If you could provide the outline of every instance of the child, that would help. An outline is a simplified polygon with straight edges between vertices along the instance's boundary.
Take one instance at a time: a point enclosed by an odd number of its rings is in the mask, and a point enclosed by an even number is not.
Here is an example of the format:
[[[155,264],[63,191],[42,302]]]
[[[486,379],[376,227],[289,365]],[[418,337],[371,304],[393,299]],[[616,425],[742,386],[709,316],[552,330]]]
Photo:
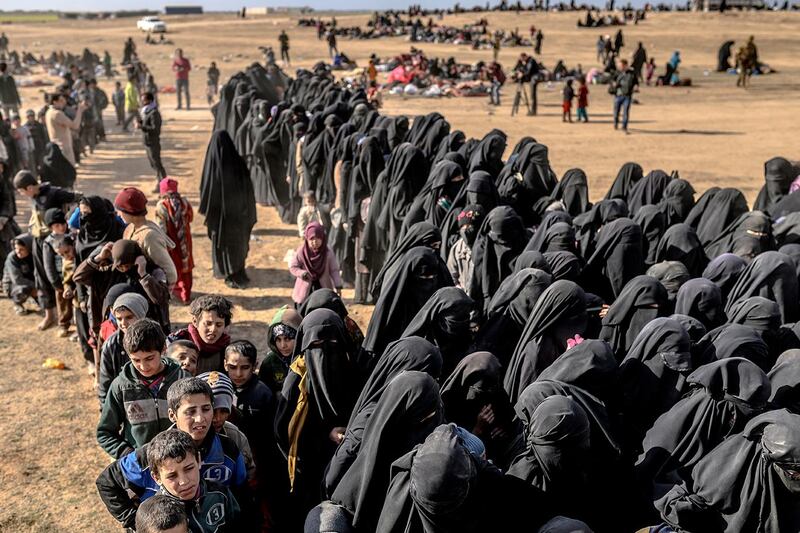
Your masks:
[[[284,379],[288,373],[295,346],[295,340],[302,318],[296,311],[288,306],[283,306],[275,315],[269,327],[268,334],[268,344],[271,350],[262,361],[259,370],[259,379],[268,386],[275,395],[279,394],[282,390]]]
[[[133,292],[128,292],[118,296],[112,306],[112,312],[118,329],[106,339],[102,346],[99,364],[97,391],[101,409],[104,405],[106,396],[112,382],[120,373],[123,366],[130,360],[124,346],[124,335],[130,325],[146,317],[148,308],[147,299],[141,295]]]
[[[112,102],[114,106],[116,115],[116,125],[118,126],[122,125],[125,119],[125,94],[120,81],[116,81],[114,90],[112,94]]]
[[[170,426],[167,408],[167,392],[171,384],[188,375],[173,360],[162,357],[165,340],[161,325],[149,319],[142,319],[130,326],[125,333],[123,346],[131,361],[123,366],[120,373],[112,382],[107,394],[97,428],[97,439],[101,447],[114,458],[119,458],[149,442],[153,437]]]
[[[219,533],[239,531],[238,526],[240,511],[239,505],[229,488],[218,483],[201,479],[200,472],[201,466],[200,455],[190,436],[177,429],[170,429],[154,438],[147,450],[147,460],[152,478],[157,482],[160,488],[160,493],[181,504],[189,517],[190,531],[194,533]]]
[[[161,494],[157,494],[144,502],[139,508],[136,514],[135,529],[138,533],[189,533],[187,518],[184,506],[168,496]]]
[[[580,121],[588,122],[588,114],[586,109],[588,106],[588,97],[589,91],[584,77],[579,79],[577,107],[577,120]]]
[[[45,330],[56,324],[55,301],[55,293],[46,276],[42,254],[42,248],[44,240],[50,232],[44,222],[44,214],[49,208],[58,207],[63,209],[67,205],[77,202],[80,198],[79,194],[53,186],[48,183],[39,183],[30,171],[20,171],[14,178],[14,186],[21,195],[30,198],[32,206],[31,221],[31,233],[34,238],[32,251],[34,266],[34,275],[40,304],[45,310],[45,317],[38,326],[38,330]]]
[[[224,351],[230,342],[230,337],[227,332],[232,319],[232,303],[221,295],[205,295],[192,302],[190,309],[192,320],[188,327],[174,332],[169,338],[170,343],[180,339],[192,341],[199,349],[199,355],[197,363],[197,372],[201,373],[215,370],[220,372],[224,370],[223,358]]]
[[[217,434],[212,428],[213,408],[213,394],[208,384],[199,378],[185,378],[173,383],[167,391],[168,416],[177,429],[188,434],[200,452],[200,474],[203,479],[213,481],[217,480],[239,493],[246,480],[244,460],[237,446],[231,439]],[[148,472],[147,452],[148,444],[111,463],[97,478],[96,483],[100,496],[110,513],[125,527],[133,527],[136,517],[136,511],[139,501],[145,501],[159,491],[158,485]]]
[[[321,214],[316,204],[315,191],[308,191],[303,194],[303,198],[304,206],[299,210],[297,218],[298,233],[301,238],[304,238],[305,234],[305,230],[309,223],[314,222],[322,222]]]
[[[34,275],[34,269],[32,253],[33,239],[31,235],[26,233],[12,239],[13,249],[5,259],[3,274],[3,289],[6,296],[12,300],[16,315],[23,315],[28,313],[24,305],[30,297],[35,299],[36,293]]]
[[[315,290],[319,288],[329,288],[341,293],[342,281],[339,274],[339,265],[334,253],[327,245],[327,237],[323,226],[318,222],[312,222],[306,227],[304,243],[298,248],[290,263],[290,273],[296,278],[292,295],[296,307],[303,303],[308,296]]]
[[[69,230],[64,212],[61,208],[55,207],[47,210],[44,216],[44,221],[51,233],[43,241],[43,257],[44,269],[50,285],[54,288],[58,322],[58,335],[63,338],[69,336],[69,328],[73,317],[71,301],[63,298],[63,262],[56,250],[57,243]]]
[[[654,57],[650,57],[648,61],[645,66],[646,74],[646,85],[649,86],[651,85],[651,81],[655,73],[656,67],[655,61]]]
[[[573,79],[568,79],[565,83],[562,93],[562,122],[572,122],[571,111],[571,107],[572,101],[575,97],[575,93],[572,84]]]
[[[253,344],[245,340],[232,342],[225,350],[225,369],[235,389],[236,406],[237,410],[234,415],[234,424],[244,433],[251,445],[256,463],[260,468],[265,469],[264,457],[273,441],[269,438],[270,432],[264,432],[262,428],[273,428],[274,413],[273,394],[269,387],[260,381],[255,372],[257,361],[257,350]]]
[[[471,249],[483,220],[485,213],[483,207],[477,204],[465,206],[457,217],[460,236],[451,248],[448,255],[447,266],[453,278],[456,287],[466,290],[470,287],[474,268]]]
[[[186,340],[176,340],[168,345],[166,355],[181,365],[181,368],[189,374],[193,376],[197,375],[197,363],[199,355],[199,351],[197,347],[193,342]]]
[[[193,211],[189,202],[178,193],[178,182],[170,178],[164,178],[159,185],[161,197],[156,210],[156,217],[162,230],[176,246],[168,251],[177,272],[177,280],[173,291],[184,304],[188,304],[191,296],[192,280],[192,270],[194,266],[192,248],[191,225],[193,218]]]
[[[169,239],[157,224],[146,219],[147,209],[147,199],[143,192],[133,187],[127,187],[118,193],[113,204],[127,225],[123,233],[123,239],[133,240],[140,246],[145,257],[154,263],[165,272],[168,286],[173,287],[177,281],[177,272],[169,250],[175,247],[175,243]]]

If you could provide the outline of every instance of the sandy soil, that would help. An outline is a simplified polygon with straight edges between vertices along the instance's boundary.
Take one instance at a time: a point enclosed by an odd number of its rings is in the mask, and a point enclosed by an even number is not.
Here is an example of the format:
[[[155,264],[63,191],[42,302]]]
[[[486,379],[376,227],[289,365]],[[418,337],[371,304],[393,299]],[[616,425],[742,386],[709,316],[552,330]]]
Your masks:
[[[612,131],[611,101],[604,87],[590,88],[590,124],[562,124],[560,117],[560,85],[541,91],[543,104],[539,117],[509,117],[512,95],[507,88],[502,108],[490,110],[485,99],[406,99],[386,96],[384,113],[413,115],[438,110],[469,136],[480,136],[494,126],[508,132],[510,148],[522,135],[532,135],[550,147],[550,160],[559,176],[572,167],[582,167],[588,173],[592,199],[603,195],[621,164],[632,159],[649,168],[677,169],[700,191],[712,185],[739,186],[752,201],[763,180],[763,162],[777,154],[797,159],[797,145],[790,133],[797,122],[796,96],[800,83],[800,14],[757,13],[753,14],[654,14],[644,23],[624,29],[629,51],[640,40],[662,66],[674,49],[682,51],[681,75],[695,80],[692,88],[644,88],[632,110],[631,136]],[[0,413],[0,502],[0,531],[118,531],[96,494],[94,478],[110,460],[95,444],[94,427],[98,415],[96,399],[76,346],[51,332],[35,332],[36,316],[17,319],[8,303],[0,303],[0,322],[6,324],[0,345],[0,390],[9,402]],[[171,38],[194,62],[192,85],[196,108],[176,113],[173,95],[162,95],[164,163],[169,173],[179,179],[183,191],[196,206],[200,171],[212,122],[203,94],[205,79],[204,67],[216,60],[224,79],[261,56],[258,45],[276,45],[278,32],[285,27],[291,36],[293,66],[310,66],[328,52],[311,29],[298,28],[291,17],[239,21],[226,14],[201,17],[167,17]],[[262,350],[265,345],[265,326],[277,307],[289,302],[291,281],[282,258],[299,243],[294,228],[281,224],[272,209],[260,208],[247,268],[253,284],[247,291],[232,291],[210,275],[209,242],[200,218],[195,223],[195,293],[222,293],[237,303],[232,337],[252,339]],[[159,86],[171,85],[171,46],[147,46],[131,20],[81,21],[3,26],[14,48],[47,54],[53,49],[109,51],[118,60],[125,37],[134,35],[142,58],[153,68]],[[119,188],[136,184],[149,192],[154,182],[138,134],[120,134],[106,112],[109,139],[79,168],[78,190],[112,197]],[[492,27],[541,27],[545,33],[543,61],[551,68],[561,57],[570,65],[579,61],[586,69],[594,64],[594,43],[601,31],[575,29],[576,15],[489,14]],[[781,74],[754,79],[751,90],[736,90],[734,76],[703,72],[716,66],[716,49],[726,38],[741,41],[755,34],[761,57]],[[408,50],[409,42],[397,38],[372,41],[340,41],[340,47],[363,65],[371,52],[384,56]],[[455,56],[462,61],[490,60],[491,52],[450,45],[421,45],[429,56]],[[60,357],[69,367],[63,371],[43,370],[40,365],[46,357]],[[23,90],[24,108],[41,106],[38,88]],[[500,62],[510,67],[523,48],[503,49]],[[173,305],[172,314],[176,327],[189,320],[186,308]],[[352,314],[365,326],[370,309],[353,305]],[[471,14],[446,18],[447,24],[462,24],[478,18]],[[366,16],[337,16],[343,26],[364,21]],[[27,205],[19,198],[20,224],[27,220]],[[108,91],[112,83],[101,81]]]

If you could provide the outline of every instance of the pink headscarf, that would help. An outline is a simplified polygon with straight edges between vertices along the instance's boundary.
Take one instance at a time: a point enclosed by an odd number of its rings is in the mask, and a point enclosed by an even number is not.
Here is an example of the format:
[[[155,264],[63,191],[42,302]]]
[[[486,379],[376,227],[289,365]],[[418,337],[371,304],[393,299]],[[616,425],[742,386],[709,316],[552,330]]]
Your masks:
[[[298,260],[302,267],[309,275],[312,281],[318,280],[324,273],[326,267],[328,250],[327,239],[324,228],[320,223],[315,221],[308,224],[304,232],[305,240],[298,252]],[[315,251],[309,246],[308,240],[315,237],[322,240],[322,244],[319,250]]]

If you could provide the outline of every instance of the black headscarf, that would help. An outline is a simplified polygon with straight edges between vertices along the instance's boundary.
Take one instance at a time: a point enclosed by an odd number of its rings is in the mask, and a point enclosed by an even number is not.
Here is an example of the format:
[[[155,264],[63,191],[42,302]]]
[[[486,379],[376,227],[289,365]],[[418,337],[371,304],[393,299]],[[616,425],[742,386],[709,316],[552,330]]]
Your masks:
[[[647,270],[646,275],[654,278],[660,282],[666,289],[670,306],[674,307],[680,287],[691,278],[689,271],[681,261],[663,261],[654,265]]]
[[[477,147],[474,151],[469,161],[468,168],[470,174],[476,171],[485,171],[495,180],[503,167],[502,156],[505,150],[507,141],[505,135],[498,132],[487,134],[479,143]]]
[[[741,431],[749,419],[765,410],[770,394],[770,383],[765,373],[753,363],[743,358],[730,358],[704,365],[688,376],[687,381],[690,392],[668,411],[659,417],[644,439],[643,452],[637,461],[636,470],[643,490],[650,491],[653,482],[665,483],[667,474],[676,469],[687,475],[696,464],[727,437]]]
[[[723,299],[726,301],[731,290],[741,274],[747,267],[745,260],[734,254],[730,253],[725,253],[713,259],[705,269],[702,275],[705,278],[715,283],[721,290]]]
[[[52,142],[46,145],[45,150],[40,169],[40,178],[41,182],[49,182],[51,185],[64,188],[72,188],[76,179],[76,170],[63,154],[59,146]]]
[[[789,194],[791,184],[798,174],[793,164],[783,157],[775,157],[764,163],[765,184],[760,190],[753,207],[754,210],[765,211],[770,212],[774,217],[779,215],[772,212],[774,208],[782,198]]]
[[[574,168],[567,171],[557,185],[551,196],[552,199],[562,201],[568,213],[573,217],[575,217],[587,211],[590,207],[588,185],[587,177],[584,171],[578,168]]]
[[[797,504],[797,494],[800,490],[800,482],[790,477],[786,470],[796,471],[800,458],[800,417],[785,410],[766,412],[750,420],[742,432],[728,438],[695,465],[687,481],[674,487],[655,504],[662,518],[676,530],[741,532],[752,531],[775,533],[800,530],[800,508]]]
[[[673,178],[665,172],[661,170],[653,170],[635,184],[629,191],[627,199],[627,203],[631,213],[633,216],[643,205],[658,204],[662,199],[667,185],[671,182]]]
[[[646,325],[640,332],[627,355],[620,366],[621,377],[622,407],[626,445],[629,452],[639,453],[644,433],[660,415],[669,410],[680,398],[686,390],[686,378],[692,370],[691,343],[688,335],[678,321],[667,318],[657,318]]]
[[[403,371],[391,380],[375,406],[371,417],[367,420],[363,435],[363,443],[356,459],[344,475],[331,496],[332,501],[341,505],[353,515],[352,525],[362,531],[374,531],[380,517],[380,509],[391,480],[390,469],[392,462],[411,450],[416,445],[422,442],[442,421],[442,407],[437,383],[427,373],[414,371]]]
[[[739,301],[731,307],[730,311],[729,322],[735,324],[741,324],[749,326],[759,332],[771,331],[773,332],[778,330],[782,323],[780,309],[776,302],[760,296],[753,296]]]
[[[783,324],[793,322],[800,318],[800,304],[798,290],[798,280],[793,260],[789,257],[776,251],[767,251],[755,258],[741,275],[729,294],[725,311],[729,313],[736,302],[754,296],[761,296],[773,300],[780,306]]]
[[[716,328],[725,322],[726,318],[723,308],[724,303],[719,287],[712,282],[704,278],[695,278],[688,281],[682,286],[678,292],[675,309],[675,313],[687,315],[699,319],[708,330]]]
[[[778,358],[768,375],[771,383],[771,392],[770,403],[776,408],[787,409],[796,414],[800,414],[800,350],[796,349],[792,349],[785,352]]]
[[[474,267],[473,275],[468,292],[475,301],[479,310],[485,313],[492,296],[500,286],[501,281],[510,275],[512,271],[513,262],[522,251],[525,245],[526,233],[521,219],[512,208],[505,206],[495,208],[489,212],[480,229],[472,250],[472,259]]]
[[[743,214],[726,227],[719,236],[705,246],[706,252],[709,257],[714,257],[729,252],[736,254],[749,262],[757,255],[765,251],[775,249],[776,245],[772,232],[772,221],[768,215],[759,211],[751,211]]]
[[[514,264],[514,274],[526,268],[535,268],[549,273],[549,266],[543,254],[536,251],[523,251],[517,258]]]
[[[533,308],[515,349],[504,378],[504,386],[513,402],[517,401],[523,389],[532,382],[566,350],[569,339],[584,333],[587,324],[586,299],[584,291],[576,284],[569,281],[562,280],[555,282],[544,291]]]
[[[384,207],[379,216],[378,224],[382,231],[387,232],[387,236],[390,247],[397,241],[401,231],[404,218],[414,199],[424,184],[428,171],[428,163],[422,151],[409,144],[403,144],[394,151],[387,167],[388,181],[386,200]]]
[[[669,183],[664,191],[662,200],[658,204],[659,209],[664,213],[666,228],[675,224],[684,222],[689,213],[694,206],[694,190],[690,183],[682,179],[673,179]]]
[[[769,351],[768,347],[760,335],[751,327],[739,324],[726,324],[707,333],[697,344],[695,351],[696,355],[695,360],[700,364],[705,364],[713,361],[731,358],[744,358],[754,363],[765,371],[770,369]]]
[[[416,247],[411,249],[403,256],[394,272],[387,278],[372,315],[366,334],[364,349],[372,354],[379,355],[389,343],[399,338],[416,313],[440,287],[453,286],[453,280],[446,266],[439,255],[428,247]]]
[[[525,251],[534,251],[543,252],[547,251],[547,242],[548,234],[552,227],[560,223],[572,224],[572,218],[567,212],[559,210],[554,210],[545,214],[541,222],[537,227],[532,236],[525,247]]]
[[[219,130],[212,134],[206,154],[200,188],[200,202],[198,211],[205,216],[205,224],[212,242],[212,256],[215,275],[227,277],[243,272],[249,248],[250,233],[256,222],[255,198],[249,172],[244,161],[238,153],[227,131]]]
[[[630,219],[626,218],[619,218],[603,226],[598,234],[598,238],[594,254],[588,259],[586,271],[592,274],[604,278],[601,282],[596,281],[591,285],[594,293],[608,300],[619,296],[628,282],[644,272],[644,259],[641,228]]]
[[[685,222],[695,228],[701,243],[705,246],[718,237],[723,231],[727,227],[740,216],[748,211],[748,207],[745,197],[738,189],[730,188],[719,189],[714,187],[704,193],[686,218]]]
[[[371,293],[376,300],[379,297],[384,280],[390,275],[394,268],[411,248],[422,246],[434,249],[434,245],[438,245],[436,249],[441,245],[442,238],[441,233],[437,227],[428,222],[418,222],[410,227],[400,240],[397,241],[389,253],[381,269],[373,278]]]
[[[603,327],[599,338],[609,343],[618,361],[622,360],[629,352],[635,340],[642,330],[653,320],[667,315],[667,292],[661,283],[654,278],[644,275],[632,279],[625,287],[619,296],[610,307],[602,321]]]
[[[552,275],[554,280],[561,280],[578,281],[580,277],[584,266],[582,260],[572,252],[560,251],[558,252],[548,252],[543,255],[548,263],[548,268]]]
[[[606,200],[615,199],[621,199],[627,203],[629,194],[634,185],[643,178],[643,169],[638,163],[628,162],[621,167],[605,198]]]
[[[403,332],[401,337],[417,336],[425,338],[433,343],[440,349],[444,362],[443,374],[448,375],[464,355],[471,342],[470,315],[474,309],[475,303],[462,289],[454,287],[443,287],[435,292],[419,310]]]
[[[87,205],[92,212],[80,216],[80,227],[75,246],[77,258],[79,262],[85,261],[99,245],[109,242],[114,242],[121,239],[125,228],[116,218],[113,205],[110,201],[99,196],[88,196],[81,199],[81,203]]]
[[[643,237],[643,251],[645,266],[651,266],[657,262],[657,256],[658,246],[667,227],[666,220],[663,212],[658,206],[652,205],[646,205],[639,209],[633,220],[641,228]]]
[[[688,315],[678,314],[673,314],[668,317],[680,323],[687,332],[692,342],[693,350],[699,342],[708,332],[705,326],[697,319]]]
[[[576,233],[580,251],[583,257],[589,257],[593,254],[597,232],[602,226],[619,218],[627,218],[629,215],[627,205],[623,199],[609,199],[595,203],[589,211],[574,218],[573,222],[576,229]]]
[[[708,259],[695,231],[689,225],[680,223],[669,227],[659,243],[656,254],[656,262],[669,261],[679,261],[685,265],[692,277],[700,276],[708,263]]]

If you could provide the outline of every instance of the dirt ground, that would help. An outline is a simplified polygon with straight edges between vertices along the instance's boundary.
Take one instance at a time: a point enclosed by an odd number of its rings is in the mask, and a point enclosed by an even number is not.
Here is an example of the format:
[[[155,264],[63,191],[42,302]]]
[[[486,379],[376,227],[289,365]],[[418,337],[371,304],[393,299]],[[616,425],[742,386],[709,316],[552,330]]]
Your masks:
[[[652,14],[643,24],[624,28],[628,55],[641,40],[661,70],[674,49],[682,51],[681,75],[695,81],[691,88],[643,88],[632,111],[631,136],[615,132],[611,126],[611,99],[603,87],[590,87],[590,124],[563,124],[560,119],[560,86],[540,87],[542,106],[539,117],[509,116],[513,89],[507,87],[500,109],[490,109],[485,98],[422,99],[386,96],[383,113],[415,115],[435,110],[444,114],[455,128],[477,138],[495,126],[509,133],[509,150],[522,135],[531,135],[549,146],[552,165],[560,176],[571,167],[582,167],[590,178],[591,198],[602,197],[621,164],[633,159],[647,169],[679,170],[700,191],[712,185],[740,187],[752,202],[763,180],[763,162],[776,155],[799,158],[794,131],[798,119],[796,102],[800,81],[800,14],[770,13]],[[0,302],[0,322],[6,324],[0,345],[0,390],[9,402],[0,412],[0,532],[118,531],[96,494],[94,479],[110,459],[96,446],[94,429],[98,414],[97,402],[76,346],[51,332],[36,332],[37,316],[15,317],[8,302]],[[299,28],[291,17],[238,20],[231,15],[209,15],[201,17],[166,17],[174,46],[146,45],[131,20],[62,22],[3,26],[13,48],[47,55],[55,48],[79,53],[85,46],[100,54],[107,48],[118,61],[126,37],[134,35],[141,58],[154,70],[159,86],[172,85],[170,53],[179,46],[193,62],[193,111],[176,112],[174,95],[162,95],[160,101],[165,123],[162,139],[165,166],[195,206],[198,201],[199,178],[212,121],[204,96],[206,66],[215,59],[224,79],[262,56],[257,46],[277,44],[277,34],[285,27],[291,38],[293,67],[308,67],[327,54],[327,47],[311,29]],[[195,222],[195,294],[221,293],[237,303],[232,338],[248,338],[264,349],[266,324],[278,307],[289,302],[291,282],[283,257],[300,243],[293,227],[282,224],[272,209],[259,208],[248,264],[251,288],[235,292],[211,276],[208,239],[200,216]],[[149,192],[154,182],[138,134],[120,134],[106,111],[108,140],[80,166],[77,190],[112,197],[122,186],[137,185]],[[575,29],[576,14],[486,14],[491,26],[524,31],[533,23],[545,32],[542,61],[551,68],[561,58],[570,66],[580,61],[585,70],[596,64],[594,43],[602,30]],[[780,73],[754,79],[750,90],[736,89],[734,76],[704,72],[715,67],[718,46],[729,38],[741,42],[754,34],[761,58]],[[363,41],[340,40],[340,48],[363,65],[372,51],[382,57],[409,50],[409,42],[400,38]],[[455,56],[461,61],[491,60],[489,50],[473,51],[464,46],[422,44],[421,48],[431,57]],[[23,108],[40,107],[40,89],[24,89]],[[45,357],[58,357],[67,363],[66,371],[41,369]],[[510,68],[523,48],[502,49],[500,62]],[[188,310],[175,304],[171,311],[177,327],[188,321]],[[363,326],[369,318],[370,309],[352,305],[352,313]],[[365,21],[366,15],[336,16],[342,26]],[[478,14],[445,18],[447,25],[476,21]],[[27,218],[27,203],[18,197],[21,225]],[[102,80],[107,91],[114,81]]]

